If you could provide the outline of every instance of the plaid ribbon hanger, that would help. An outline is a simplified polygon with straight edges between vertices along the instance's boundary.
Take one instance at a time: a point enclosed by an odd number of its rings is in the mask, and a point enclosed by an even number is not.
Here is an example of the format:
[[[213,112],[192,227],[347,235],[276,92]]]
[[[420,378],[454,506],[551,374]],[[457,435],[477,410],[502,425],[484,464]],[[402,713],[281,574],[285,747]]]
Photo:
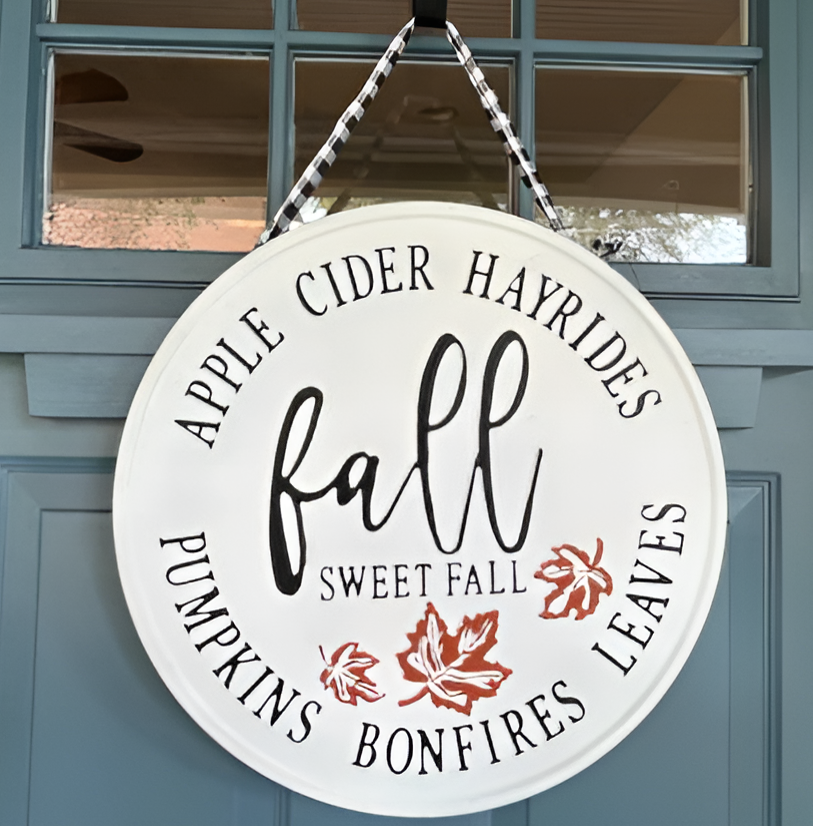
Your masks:
[[[447,38],[476,91],[493,129],[501,138],[506,153],[518,169],[521,180],[532,191],[535,200],[554,231],[562,231],[564,227],[547,190],[538,178],[535,166],[517,135],[509,119],[501,109],[496,93],[490,87],[456,27],[445,18],[446,0],[413,0],[414,16],[396,35],[358,94],[339,119],[327,140],[305,170],[268,227],[261,235],[257,243],[258,247],[287,231],[308,198],[318,186],[392,70],[406,47],[416,26],[427,26],[445,29]]]

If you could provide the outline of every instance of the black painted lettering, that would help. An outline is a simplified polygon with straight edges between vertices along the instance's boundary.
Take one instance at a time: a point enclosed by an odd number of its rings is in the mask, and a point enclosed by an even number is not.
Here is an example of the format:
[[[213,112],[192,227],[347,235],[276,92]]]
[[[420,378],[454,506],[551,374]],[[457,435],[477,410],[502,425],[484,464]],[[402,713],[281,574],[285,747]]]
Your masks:
[[[581,344],[604,318],[600,313],[596,313],[594,318],[581,334],[569,345],[575,352]]]
[[[679,504],[673,503],[668,503],[661,507],[657,514],[653,515],[648,515],[646,511],[650,511],[656,507],[654,504],[645,505],[641,511],[641,516],[647,521],[653,522],[663,520],[672,510],[677,510],[679,514],[677,517],[673,517],[669,520],[674,523],[684,523],[687,515],[687,511],[685,507]]]
[[[264,671],[238,699],[239,702],[244,705],[247,699],[265,680],[269,676],[275,672],[267,666],[264,666]]]
[[[191,382],[186,391],[185,395],[194,397],[225,415],[229,408],[229,405],[222,405],[216,402],[213,397],[213,391],[207,384],[201,381],[196,380]]]
[[[211,449],[213,446],[216,435],[219,430],[220,424],[207,422],[188,420],[175,420],[176,425],[177,424],[206,444]],[[205,430],[212,430],[211,439],[207,438],[203,435]]]
[[[491,765],[500,762],[499,758],[497,756],[489,726],[489,720],[484,720],[480,722],[484,729],[486,739],[491,756]]]
[[[200,652],[206,647],[214,642],[221,647],[228,647],[234,644],[239,639],[241,635],[239,630],[232,620],[228,624],[201,643],[195,644],[195,648]]]
[[[340,307],[347,303],[342,297],[337,285],[332,271],[330,262],[320,265],[325,271],[334,294],[337,300],[337,307]]]
[[[562,288],[563,286],[542,273],[539,296],[537,302],[532,312],[527,314],[530,318],[536,320],[539,311],[543,304]],[[548,284],[554,285],[554,288],[548,292],[547,290]]]
[[[486,270],[478,270],[478,264],[483,251],[478,251],[474,250],[474,259],[471,267],[468,284],[462,293],[472,295],[472,289],[475,277],[480,277],[484,278],[484,282],[482,291],[479,297],[488,299],[488,291],[490,286],[494,271],[495,264],[499,256],[489,253],[490,261]]]
[[[229,688],[232,680],[237,669],[240,665],[247,664],[259,661],[260,657],[254,652],[248,644],[244,644],[241,650],[227,659],[224,663],[212,672],[219,677],[225,670],[226,674],[224,681],[224,687]],[[250,653],[250,657],[243,656]]]
[[[274,725],[290,706],[293,701],[302,693],[293,687],[291,690],[291,695],[285,704],[280,707],[281,699],[284,688],[284,680],[278,677],[276,686],[266,698],[258,709],[252,713],[259,719],[267,704],[273,700],[272,706],[270,710],[270,717],[268,721],[270,726]]]
[[[233,388],[237,393],[243,384],[236,382],[229,377],[229,365],[221,356],[212,354],[206,357],[201,365],[201,369],[206,369],[225,383]]]
[[[653,407],[661,404],[663,400],[659,391],[651,389],[641,394],[636,401],[635,409],[628,413],[626,409],[629,403],[625,401],[619,404],[618,408],[620,415],[624,418],[629,419],[637,417],[645,408],[648,398],[653,398],[654,400],[650,406]]]
[[[322,708],[321,704],[312,700],[305,703],[300,711],[300,718],[303,728],[302,736],[298,738],[294,737],[292,729],[287,732],[287,737],[295,743],[301,743],[308,737],[312,729],[312,724],[308,716],[308,711],[311,706],[315,707],[315,713],[318,714],[321,712]]]
[[[353,301],[361,300],[367,297],[371,294],[373,287],[373,271],[370,265],[364,257],[360,255],[349,255],[342,258],[346,265],[348,276],[350,280],[354,295]],[[360,292],[358,283],[356,279],[356,273],[352,264],[353,260],[360,261],[364,268],[364,273],[367,278],[366,292]]]
[[[215,580],[210,568],[208,555],[201,558],[175,564],[168,569],[166,575],[166,579],[170,584],[178,586],[205,580]],[[181,580],[180,576],[175,576],[177,572],[183,572],[183,576],[188,577]],[[202,571],[195,568],[202,564],[204,567]]]
[[[394,274],[394,265],[391,256],[389,261],[385,261],[384,252],[395,253],[395,247],[384,247],[374,250],[378,254],[379,264],[379,269],[382,285],[382,294],[400,292],[404,288],[400,281],[397,286],[390,286],[387,282],[387,274]]]
[[[363,727],[356,758],[351,764],[363,768],[368,768],[375,762],[377,755],[374,746],[380,735],[380,728],[376,725],[371,723],[363,722]],[[369,749],[369,757],[366,762],[361,762],[365,749]],[[372,733],[372,738],[368,740],[367,737],[370,730]]]
[[[490,571],[490,589],[489,593],[492,595],[502,594],[505,593],[505,588],[503,587],[498,590],[496,589],[495,576],[495,562],[493,561],[489,561]]]
[[[639,535],[639,540],[638,549],[643,548],[662,551],[674,552],[680,555],[682,552],[685,536],[682,532],[672,532],[668,539],[666,535],[654,534],[646,530],[642,530]]]
[[[498,523],[495,506],[491,458],[491,432],[505,425],[516,413],[526,393],[529,370],[529,358],[525,343],[515,331],[507,331],[501,335],[492,348],[485,367],[481,400],[479,428],[479,450],[477,462],[481,472],[486,505],[491,528],[495,538],[503,551],[510,553],[520,550],[525,541],[529,527],[533,503],[543,451],[538,450],[530,488],[527,496],[521,524],[516,541],[511,545],[504,539]],[[521,373],[513,399],[509,408],[503,415],[496,419],[491,419],[492,413],[494,389],[498,369],[506,351],[513,343],[519,346],[521,358]]]
[[[437,751],[433,748],[428,736],[424,730],[419,729],[418,733],[420,741],[420,749],[421,767],[419,771],[420,776],[428,773],[425,768],[425,753],[428,752],[438,771],[442,772],[443,768],[442,747],[442,742],[444,729],[439,728],[435,730],[438,736]]]
[[[475,565],[471,565],[466,584],[464,593],[468,597],[470,588],[475,587],[477,595],[482,595],[482,590],[479,581],[479,579]]]
[[[327,311],[327,303],[321,310],[317,310],[306,298],[301,283],[304,278],[315,281],[312,271],[306,271],[299,274],[296,280],[295,287],[298,298],[303,307],[310,313],[316,316],[323,316]]]
[[[510,710],[500,715],[504,722],[515,749],[515,756],[525,753],[519,744],[519,738],[522,738],[531,748],[536,748],[536,744],[522,732],[523,724],[523,719],[520,713],[515,710]],[[512,725],[511,720],[515,723]]]
[[[411,762],[414,751],[413,739],[411,733],[405,728],[397,728],[391,735],[387,745],[386,754],[387,765],[393,774],[400,775],[404,773],[408,768]],[[402,733],[406,736],[406,753],[403,759],[403,765],[397,770],[393,764],[393,756],[394,744],[397,736]]]
[[[385,565],[373,565],[373,599],[380,599],[388,597],[388,592],[386,589],[386,579],[382,577],[379,577],[379,570],[386,572],[387,566]],[[379,586],[385,586],[383,593],[379,591]]]
[[[255,352],[256,361],[252,363],[246,359],[237,351],[226,342],[224,338],[221,338],[216,345],[222,348],[237,360],[241,364],[245,367],[249,374],[253,373],[254,369],[261,363],[262,359],[261,354]]]
[[[635,634],[637,627],[631,623],[627,623],[627,627],[624,628],[615,624],[616,619],[622,616],[620,612],[616,612],[607,626],[608,630],[612,630],[640,645],[642,648],[646,648],[654,633],[653,629],[647,626],[643,626],[644,630],[649,633],[646,637],[640,637]]]
[[[347,578],[345,576],[345,566],[340,566],[339,571],[345,596],[349,598],[351,588],[355,589],[356,596],[360,595],[364,577],[366,566],[361,566],[361,570],[357,579],[355,566],[348,566],[349,574]]]
[[[617,398],[619,393],[615,391],[612,385],[622,378],[622,387],[638,378],[646,377],[648,372],[638,357],[635,360],[609,378],[602,381],[602,382],[612,398]],[[638,369],[638,376],[632,374]]]
[[[552,719],[550,711],[546,708],[542,714],[536,706],[536,702],[545,702],[545,696],[541,694],[529,701],[525,703],[532,711],[546,735],[546,741],[549,741],[563,732],[565,727],[561,721],[557,721],[559,726],[558,730],[552,732],[547,721]]]
[[[663,616],[663,610],[656,614],[653,609],[652,605],[661,605],[664,610],[668,606],[669,598],[653,597],[631,594],[626,594],[626,597],[644,611],[660,622]]]
[[[407,585],[407,579],[406,575],[402,576],[400,574],[399,569],[408,569],[406,564],[394,564],[395,592],[394,594],[395,598],[404,598],[409,596],[409,590],[402,591],[400,589],[400,585]]]
[[[615,665],[626,676],[637,661],[637,658],[630,656],[628,664],[624,665],[612,655],[605,650],[596,642],[591,649],[599,653],[608,661]]]
[[[185,553],[201,553],[206,547],[205,531],[199,534],[168,539],[159,538],[160,547],[163,548],[171,544],[178,544]]]
[[[415,563],[415,569],[420,571],[421,579],[421,592],[420,596],[425,598],[426,594],[426,570],[432,567],[430,563]]]
[[[647,583],[666,584],[664,585],[672,584],[672,580],[638,559],[636,559],[629,582],[630,584],[642,582]],[[655,576],[652,577],[644,577],[636,576],[635,570],[638,566],[646,569]]]
[[[264,343],[268,350],[268,352],[272,352],[284,339],[283,333],[278,333],[276,341],[270,341],[263,333],[271,328],[261,319],[256,322],[250,318],[251,314],[258,312],[256,307],[250,309],[240,317],[240,321],[246,324],[259,339]]]
[[[527,592],[527,587],[519,588],[518,584],[517,575],[517,560],[511,560],[512,570],[512,581],[513,585],[512,589],[512,593],[516,594],[523,593]]]
[[[544,326],[553,332],[553,325],[558,321],[558,335],[560,339],[565,340],[565,328],[566,322],[580,311],[583,305],[582,299],[576,294],[569,290],[566,298],[550,319]]]
[[[506,290],[500,297],[496,299],[496,303],[505,304],[505,299],[510,295],[514,295],[513,310],[520,311],[526,270],[524,266],[517,275],[511,282]]]
[[[325,577],[328,573],[331,577],[333,574],[333,566],[324,566],[321,571],[320,579],[330,590],[329,595],[326,595],[324,591],[321,595],[321,601],[331,601],[335,595],[335,589],[332,583]]]
[[[459,570],[462,566],[462,563],[456,562],[447,562],[448,584],[448,591],[447,596],[453,596],[453,582],[460,581],[460,576],[456,574],[453,575],[452,570],[453,566],[456,566]]]
[[[473,726],[469,724],[453,727],[455,735],[459,761],[459,771],[467,771],[468,769],[465,758],[465,752],[473,749],[470,741],[463,742],[462,732],[465,728],[473,732]]]
[[[553,684],[551,691],[554,697],[560,704],[569,706],[573,705],[577,706],[580,711],[579,716],[575,717],[568,714],[568,718],[572,723],[576,723],[582,720],[586,714],[586,709],[582,702],[576,698],[571,696],[564,696],[557,692],[558,686],[567,689],[567,685],[564,681],[560,680]]]
[[[434,289],[428,279],[424,270],[429,261],[429,251],[425,246],[419,245],[409,245],[411,264],[411,283],[410,290],[415,290],[419,289],[416,276],[419,272],[426,288],[430,290]],[[422,254],[422,261],[419,265],[417,254],[418,249]]]
[[[597,372],[602,372],[616,366],[622,359],[626,352],[626,342],[619,333],[614,333],[608,340],[601,345],[589,356],[584,359],[585,363]],[[599,364],[596,363],[600,356],[605,355],[607,360]]]
[[[175,604],[176,609],[180,614],[189,604],[194,606],[183,614],[186,618],[195,617],[201,617],[197,621],[183,624],[188,633],[195,628],[220,616],[227,615],[228,611],[224,606],[213,610],[200,610],[206,605],[219,596],[219,589],[214,585],[212,590],[207,594],[189,600],[183,603]]]

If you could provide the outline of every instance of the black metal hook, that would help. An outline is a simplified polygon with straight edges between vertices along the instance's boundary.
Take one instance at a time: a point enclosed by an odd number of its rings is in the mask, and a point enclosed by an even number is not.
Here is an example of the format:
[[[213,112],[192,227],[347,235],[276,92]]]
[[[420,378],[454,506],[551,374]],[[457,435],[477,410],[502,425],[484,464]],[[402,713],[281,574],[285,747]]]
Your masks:
[[[413,16],[415,19],[416,26],[446,29],[447,0],[413,0]]]

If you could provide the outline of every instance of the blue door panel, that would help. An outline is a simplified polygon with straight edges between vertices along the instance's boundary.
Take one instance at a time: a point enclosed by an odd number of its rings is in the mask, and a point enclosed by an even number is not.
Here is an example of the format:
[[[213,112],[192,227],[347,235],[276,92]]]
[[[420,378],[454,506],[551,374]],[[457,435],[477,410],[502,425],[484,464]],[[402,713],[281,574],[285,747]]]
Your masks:
[[[132,626],[118,581],[111,529],[109,466],[59,460],[34,466],[0,464],[0,559],[3,563],[0,597],[0,825],[5,826],[342,826],[407,826],[523,826],[621,824],[628,826],[769,826],[770,788],[768,761],[771,722],[768,715],[769,657],[768,623],[771,479],[741,477],[731,481],[732,513],[731,545],[711,615],[694,653],[663,701],[631,735],[604,758],[574,778],[531,799],[500,810],[461,817],[420,820],[381,818],[340,810],[281,789],[234,759],[202,732],[173,699],[153,669]]]

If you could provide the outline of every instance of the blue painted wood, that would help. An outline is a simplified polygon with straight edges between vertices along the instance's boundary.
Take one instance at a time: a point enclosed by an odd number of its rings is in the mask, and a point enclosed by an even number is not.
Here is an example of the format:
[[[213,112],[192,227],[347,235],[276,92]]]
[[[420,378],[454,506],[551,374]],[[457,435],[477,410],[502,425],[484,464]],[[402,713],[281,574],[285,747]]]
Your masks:
[[[493,812],[484,812],[456,817],[436,818],[419,818],[382,817],[339,809],[296,794],[291,794],[290,818],[286,826],[314,826],[318,824],[330,824],[330,826],[493,826]]]
[[[56,46],[104,44],[135,47],[142,45],[188,48],[197,48],[238,50],[266,49],[274,44],[277,34],[273,29],[228,29],[116,26],[105,25],[91,26],[57,23],[39,23],[36,27],[37,38],[48,44]]]
[[[149,356],[42,354],[27,354],[25,359],[29,414],[33,416],[55,416],[73,418],[125,418],[141,378],[149,363]]]
[[[51,417],[124,418],[149,361],[173,323],[173,319],[82,318],[58,316],[0,316],[0,352],[24,351],[27,382],[28,406],[31,415]],[[813,331],[767,331],[676,330],[677,335],[697,369],[712,407],[718,428],[750,428],[756,424],[764,367],[813,367]]]
[[[140,316],[132,317],[110,316],[103,313],[98,315],[32,314],[0,314],[0,352],[152,355],[177,319],[179,313],[162,317]],[[679,328],[672,330],[695,365],[787,367],[813,367],[813,330],[752,329],[748,330]]]
[[[705,390],[714,415],[715,422],[718,429],[743,428],[752,428],[756,424],[762,381],[763,368],[759,367],[737,367],[701,366],[696,369]]]
[[[729,648],[731,705],[737,716],[732,718],[729,752],[737,758],[730,761],[729,775],[730,799],[730,822],[743,826],[772,826],[779,823],[778,800],[778,764],[776,748],[779,728],[778,697],[774,681],[777,670],[778,642],[776,617],[777,577],[777,546],[772,524],[772,513],[776,507],[777,478],[762,478],[741,474],[732,479],[729,490],[730,531],[729,545],[738,555],[737,564],[731,566],[730,599],[732,623],[737,623],[737,633],[731,635]],[[753,570],[763,569],[762,576],[753,577]],[[736,720],[750,721],[750,725],[736,725]],[[761,692],[755,691],[753,686],[761,686]]]
[[[25,365],[29,415],[57,418],[125,418],[139,383],[149,362],[148,356],[30,353],[25,355]],[[718,428],[750,428],[756,424],[762,378],[762,367],[700,366],[697,371],[710,402]]]
[[[283,0],[277,3],[275,10],[275,24],[279,31],[279,35],[272,59],[271,96],[269,134],[270,143],[269,154],[269,178],[268,183],[267,220],[272,219],[285,200],[293,183],[293,118],[290,114],[293,110],[293,59],[288,46],[291,4]]]
[[[34,316],[20,314],[0,316],[0,352],[35,353],[67,353],[98,354],[152,355],[175,323],[177,318],[126,317],[46,315]]]
[[[0,524],[8,525],[4,546],[5,566],[0,621],[0,820],[6,826],[63,826],[74,823],[125,826],[195,824],[202,826],[282,826],[278,787],[239,763],[213,742],[182,712],[156,675],[137,638],[123,600],[114,561],[110,520],[111,462],[0,461],[0,478],[11,491]]]
[[[551,822],[670,826],[676,824],[767,826],[776,825],[775,715],[771,701],[776,654],[771,613],[775,597],[774,542],[775,477],[738,474],[731,482],[732,546],[711,616],[696,650],[667,696],[643,724],[609,755],[577,777],[528,801],[488,813],[451,819],[418,820],[374,818],[339,810],[281,790],[238,763],[204,735],[170,697],[141,649],[124,604],[115,569],[109,516],[111,463],[70,460],[2,460],[0,464],[0,524],[7,525],[0,552],[4,573],[0,595],[0,821],[6,826],[139,825],[247,826],[263,822],[272,826],[407,824],[474,826],[541,826]]]
[[[777,716],[770,685],[777,662],[772,620],[777,585],[770,573],[775,553],[772,530],[776,477],[740,474],[730,481],[731,523],[729,549],[711,613],[692,656],[662,701],[643,723],[608,755],[574,778],[529,800],[529,826],[565,822],[570,826],[595,826],[597,822],[635,826],[684,826],[689,823],[707,826],[772,826],[778,823],[775,751]]]

